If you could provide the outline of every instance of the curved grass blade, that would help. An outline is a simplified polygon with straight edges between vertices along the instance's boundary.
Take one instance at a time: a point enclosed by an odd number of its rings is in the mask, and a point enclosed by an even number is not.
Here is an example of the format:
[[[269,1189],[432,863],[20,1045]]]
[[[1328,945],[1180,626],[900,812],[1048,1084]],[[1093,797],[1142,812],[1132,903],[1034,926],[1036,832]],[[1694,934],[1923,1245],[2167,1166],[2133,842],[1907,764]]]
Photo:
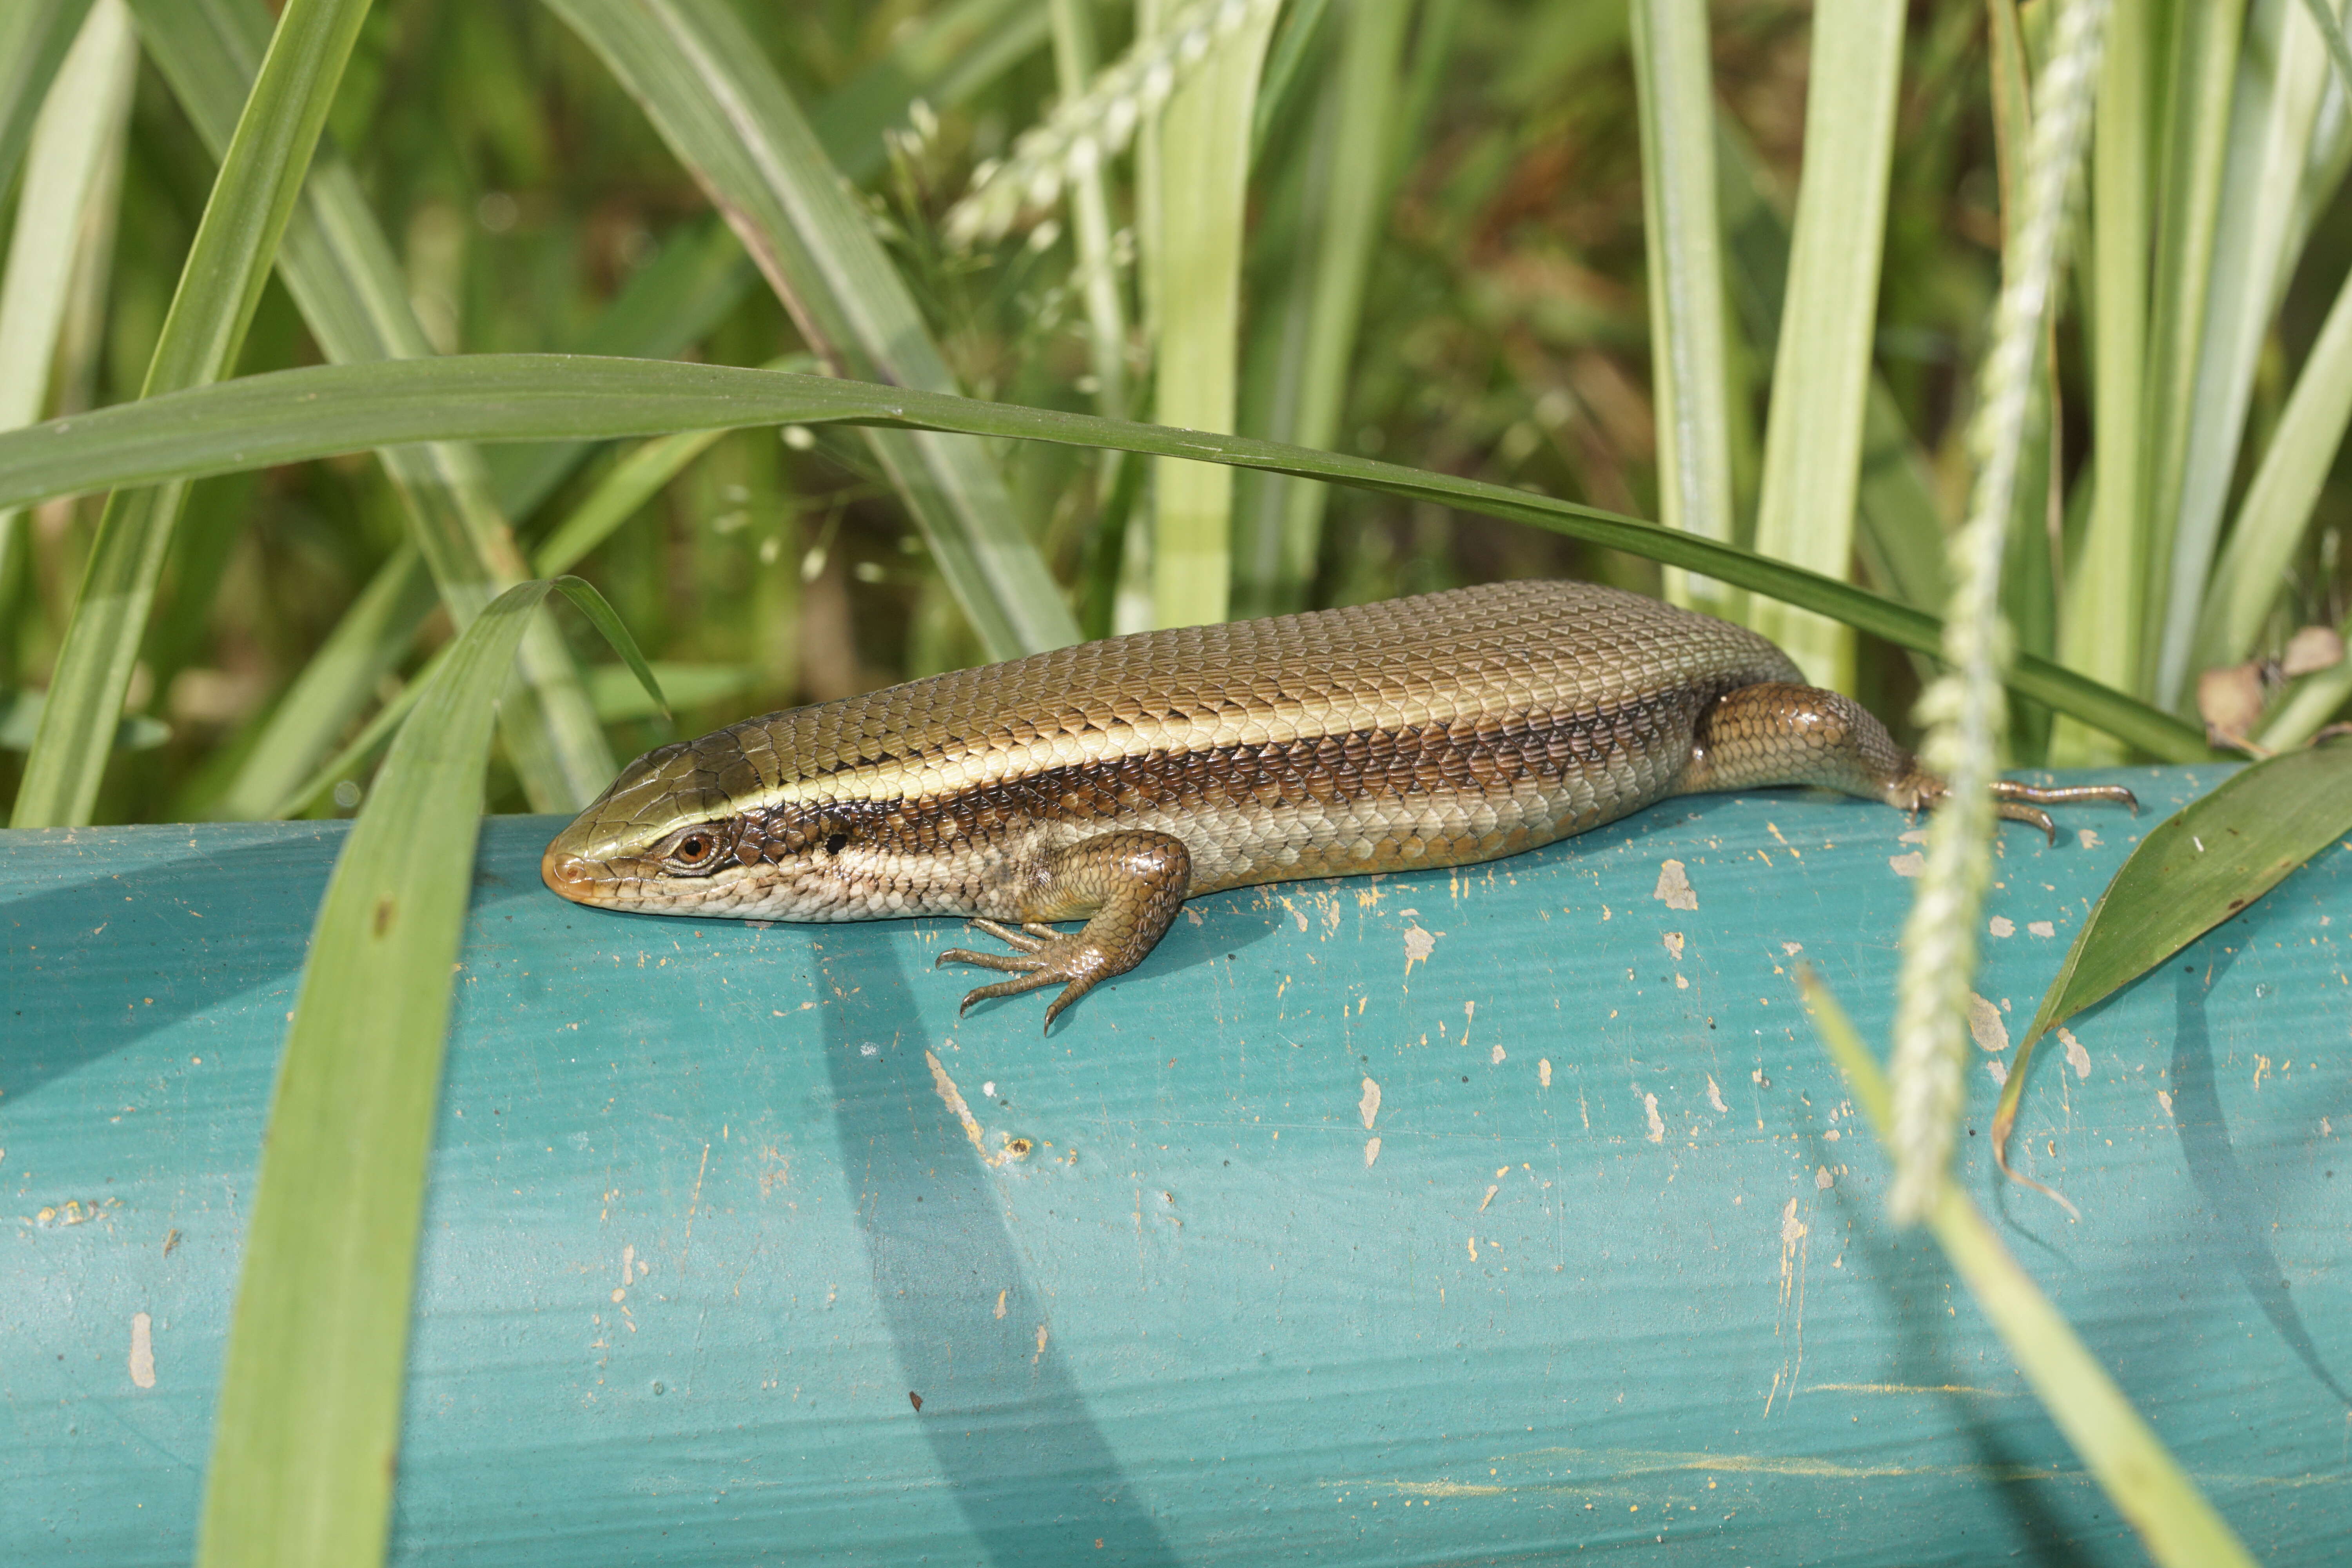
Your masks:
[[[348,57],[368,9],[368,0],[289,0],[199,225],[142,388],[143,397],[213,382],[228,371],[261,294]],[[105,509],[11,817],[14,826],[53,826],[86,821],[92,808],[185,489],[172,481],[155,489],[117,493]]]
[[[957,384],[908,291],[780,76],[721,0],[547,0],[551,9],[596,50],[727,217],[815,351],[846,374],[950,394]],[[981,445],[937,434],[881,431],[867,439],[920,528],[942,575],[992,658],[1005,658],[1076,641],[1076,626],[1034,542],[1021,531],[1001,476]]]
[[[518,584],[482,611],[425,687],[349,836],[322,900],[274,1093],[229,1340],[199,1538],[199,1568],[374,1564],[381,1560],[393,1489],[418,1231],[456,961],[470,886],[493,705],[541,600],[560,585],[603,626],[618,625],[584,583]]]
[[[2253,1568],[2254,1560],[2078,1336],[2002,1244],[1982,1213],[1957,1183],[1946,1182],[1926,1220],[1939,1245],[2059,1429],[2158,1563],[2172,1568]],[[1845,1075],[1883,1143],[1893,1131],[1893,1110],[1887,1079],[1852,1024],[1811,967],[1800,967],[1800,989],[1824,1044]]]
[[[1314,479],[1519,521],[1709,575],[1823,614],[1918,653],[1939,650],[1940,623],[1932,616],[1817,574],[1678,531],[1513,489],[1339,453],[788,373],[677,363],[525,355],[478,355],[276,372],[0,435],[0,507],[115,484],[190,477],[295,461],[387,444],[463,436],[480,441],[649,436],[690,429],[824,422],[898,426],[1191,458]],[[2011,689],[2168,761],[2200,761],[2210,754],[2198,728],[2049,662],[2021,654],[2008,678]]]
[[[2047,1032],[2145,974],[2211,929],[2249,908],[2305,861],[2352,832],[2352,743],[2335,743],[2273,757],[2246,767],[2159,825],[2137,846],[2108,886],[2078,932],[2014,1058],[1990,1132],[2002,1164],[2034,1047]]]

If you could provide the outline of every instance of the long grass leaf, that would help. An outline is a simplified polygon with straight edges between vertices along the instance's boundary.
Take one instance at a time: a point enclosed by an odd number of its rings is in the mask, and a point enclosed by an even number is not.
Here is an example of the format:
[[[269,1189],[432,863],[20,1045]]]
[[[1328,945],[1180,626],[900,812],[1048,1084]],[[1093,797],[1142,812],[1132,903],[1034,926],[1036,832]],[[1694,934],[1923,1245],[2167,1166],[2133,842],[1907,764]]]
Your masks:
[[[2144,501],[2147,464],[2140,423],[2146,398],[2151,214],[2153,6],[2126,3],[2115,10],[2100,86],[2093,153],[2090,277],[2093,381],[2091,408],[2098,472],[2088,530],[2078,558],[2068,563],[2060,630],[2062,661],[2113,688],[2138,692],[2142,670],[2142,586],[2148,578]],[[2095,736],[2062,720],[2053,730],[2052,758],[2063,765],[2120,762],[2124,753],[2112,739]]]
[[[902,281],[779,76],[721,0],[549,0],[549,4],[606,62],[727,217],[795,319],[811,349],[845,374],[946,394],[955,382]],[[992,657],[1007,657],[1075,641],[1076,626],[1033,542],[1020,529],[1001,477],[982,447],[950,437],[880,430],[868,437],[875,453],[924,532],[937,566]]]
[[[1832,89],[1808,94],[1804,159],[1772,387],[1756,537],[1758,550],[1834,577],[1848,574],[1883,248],[1905,10],[1875,0],[1822,0],[1813,13],[1811,79]],[[1786,647],[1815,684],[1841,689],[1852,687],[1853,638],[1848,629],[1777,605],[1759,605],[1752,624]]]
[[[1089,362],[1095,384],[1092,395],[1097,411],[1113,418],[1129,415],[1127,313],[1104,171],[1098,163],[1072,173],[1070,192],[1078,288],[1087,316]],[[1097,58],[1089,0],[1049,0],[1057,85],[1065,100],[1084,92],[1097,70]],[[1106,452],[1098,472],[1097,532],[1102,526],[1102,510],[1118,486],[1124,454]]]
[[[1866,403],[1858,496],[1860,528],[1856,551],[1868,579],[1884,593],[1921,609],[1940,609],[1946,594],[1944,528],[1928,465],[1883,375],[1873,369]],[[1716,116],[1718,206],[1724,236],[1727,285],[1751,343],[1770,344],[1779,340],[1785,300],[1790,237],[1789,221],[1769,198],[1762,159],[1734,120],[1720,110]]]
[[[381,1561],[393,1489],[417,1237],[457,955],[469,889],[494,701],[550,582],[515,586],[482,612],[456,644],[402,731],[339,857],[319,914],[278,1078],[252,1206],[207,1478],[197,1560],[201,1568],[368,1568]]]
[[[1271,318],[1265,331],[1275,338],[1272,354],[1253,355],[1252,376],[1270,383],[1269,406],[1251,428],[1277,440],[1320,448],[1334,445],[1342,423],[1373,244],[1381,227],[1393,164],[1392,131],[1410,5],[1404,0],[1358,0],[1345,9],[1339,57],[1304,153],[1298,235],[1280,297],[1254,307]],[[1328,488],[1307,481],[1271,477],[1235,488],[1234,606],[1244,615],[1287,613],[1302,607],[1319,552]]]
[[[341,363],[425,356],[435,352],[412,310],[410,287],[349,166],[330,144],[319,150],[299,203],[289,216],[278,260],[288,288],[327,356]],[[422,552],[454,621],[461,628],[499,590],[530,575],[473,447],[450,442],[387,449],[378,454],[402,500],[411,540]],[[602,788],[616,767],[567,651],[548,625],[527,636],[519,667],[519,683],[499,712],[501,735],[528,799],[541,810],[575,809]],[[269,37],[268,15],[259,0],[134,0],[143,32],[186,112],[216,154],[226,150]]]
[[[122,0],[102,0],[89,11],[35,122],[0,297],[0,428],[15,428],[38,418],[48,392],[54,356],[71,306],[78,266],[93,266],[92,245],[113,229],[110,215],[119,191],[137,46]],[[17,512],[0,512],[0,615],[13,603]]]
[[[147,396],[211,382],[227,372],[267,279],[344,65],[367,10],[367,0],[289,0],[194,239],[142,392]],[[114,495],[105,509],[12,816],[15,826],[54,826],[87,820],[92,808],[184,489],[176,483]]]
[[[2051,1417],[2156,1562],[2169,1568],[2252,1568],[2254,1561],[2157,1435],[2007,1248],[1974,1203],[1956,1184],[1946,1183],[1926,1223]],[[1799,975],[1804,998],[1819,1033],[1854,1090],[1854,1097],[1884,1142],[1893,1131],[1892,1098],[1885,1075],[1844,1013],[1810,968]]]
[[[0,195],[5,195],[28,144],[37,118],[68,52],[83,27],[93,0],[14,0],[0,11]]]
[[[2142,587],[2143,685],[2163,706],[2173,704],[2159,679],[2163,635],[2177,582],[2195,575],[2210,558],[2210,531],[2200,540],[2183,538],[2179,517],[2186,463],[2195,436],[2230,428],[2221,384],[2203,377],[2202,352],[2213,340],[2212,309],[2221,301],[2208,298],[2217,247],[2223,243],[2223,174],[2229,162],[2245,0],[2202,0],[2180,8],[2173,26],[2164,126],[2143,430],[2147,579]],[[2232,276],[2241,300],[2269,301],[2271,279]],[[2293,185],[2280,179],[2269,194],[2283,205],[2290,200]],[[2194,615],[2194,592],[2180,605],[2184,624]],[[2200,403],[2200,389],[2217,394],[2212,404]]]
[[[1005,439],[1034,439],[1288,473],[1528,523],[1705,574],[1815,611],[1919,653],[1939,650],[1940,623],[1926,613],[1818,574],[1675,530],[1498,485],[1246,437],[1180,430],[815,376],[679,363],[526,355],[483,355],[277,372],[0,435],[0,506],[18,505],[115,483],[191,478],[461,433],[478,440],[624,437],[695,429],[828,421],[947,430]],[[2011,689],[2170,761],[2208,756],[2200,729],[2041,659],[2021,657],[2011,675]]]
[[[2183,456],[2168,591],[2158,636],[2157,702],[2176,707],[2195,672],[2214,663],[2203,630],[2209,593],[2217,593],[2215,548],[2229,492],[2240,467],[2256,369],[2293,263],[2301,172],[2308,158],[2327,70],[2324,52],[2315,47],[2313,19],[2293,0],[2257,0],[2248,10],[2219,210],[2196,383],[2182,436]]]
[[[1632,36],[1640,121],[1661,522],[1727,542],[1735,540],[1723,241],[1717,204],[1716,122],[1711,42],[1705,0],[1633,0]],[[1737,619],[1746,618],[1740,597],[1708,581],[1669,572],[1664,584],[1670,601]]]
[[[2338,290],[2242,501],[2235,525],[2211,577],[2186,666],[2197,671],[2233,664],[2252,655],[2272,607],[2287,584],[2288,569],[2314,519],[2317,502],[2352,419],[2352,280]]]
[[[1156,220],[1144,229],[1161,288],[1155,352],[1154,410],[1160,422],[1222,433],[1235,428],[1242,255],[1251,148],[1252,109],[1275,13],[1272,5],[1249,6],[1247,19],[1211,42],[1204,57],[1184,73],[1160,115],[1160,163],[1155,185],[1143,198],[1156,201]],[[1153,620],[1160,627],[1224,620],[1231,595],[1233,474],[1223,466],[1162,460],[1156,468],[1151,557]]]

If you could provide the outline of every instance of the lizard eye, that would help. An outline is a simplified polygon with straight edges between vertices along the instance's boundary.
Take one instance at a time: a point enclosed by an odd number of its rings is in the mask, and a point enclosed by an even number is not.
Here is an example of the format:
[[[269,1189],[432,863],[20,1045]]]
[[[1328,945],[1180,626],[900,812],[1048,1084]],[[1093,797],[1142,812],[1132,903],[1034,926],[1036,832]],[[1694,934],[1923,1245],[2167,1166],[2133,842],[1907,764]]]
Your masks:
[[[716,858],[720,846],[719,835],[709,828],[696,828],[686,833],[674,843],[665,858],[677,868],[691,871],[708,868]]]

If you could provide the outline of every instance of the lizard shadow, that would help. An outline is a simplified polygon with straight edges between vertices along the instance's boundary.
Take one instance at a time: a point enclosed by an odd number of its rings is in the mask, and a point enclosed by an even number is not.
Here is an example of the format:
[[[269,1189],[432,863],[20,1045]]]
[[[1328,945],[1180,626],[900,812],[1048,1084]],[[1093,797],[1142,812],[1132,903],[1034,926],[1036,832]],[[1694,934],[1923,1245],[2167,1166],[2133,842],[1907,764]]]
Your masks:
[[[1158,1525],[1137,1498],[1062,1353],[1044,1329],[1050,1316],[1035,1292],[990,1177],[959,1119],[946,1105],[921,1042],[927,1037],[893,942],[846,928],[812,932],[824,1043],[843,1158],[879,1303],[910,1389],[922,1402],[899,1415],[919,1422],[950,1491],[970,1529],[997,1564],[1087,1559],[1161,1568],[1175,1559]]]
[[[2202,1251],[2226,1259],[2278,1336],[2322,1388],[2352,1412],[2352,1398],[2331,1371],[2291,1296],[2287,1280],[2268,1238],[2263,1215],[2275,1212],[2278,1204],[2242,1161],[2219,1097],[2207,1008],[2208,994],[2232,965],[2238,948],[2224,947],[2211,934],[2201,942],[2210,963],[2179,964],[2174,973],[2175,1037],[2169,1068],[2174,1120],[2190,1178],[2206,1208],[2192,1220]]]

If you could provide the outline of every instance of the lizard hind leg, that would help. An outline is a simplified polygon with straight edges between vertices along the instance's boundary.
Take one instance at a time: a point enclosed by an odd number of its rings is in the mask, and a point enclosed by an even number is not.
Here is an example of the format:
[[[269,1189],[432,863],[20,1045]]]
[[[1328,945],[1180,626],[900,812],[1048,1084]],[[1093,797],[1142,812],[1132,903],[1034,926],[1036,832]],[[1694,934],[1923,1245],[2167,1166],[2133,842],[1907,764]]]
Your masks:
[[[1898,746],[1876,717],[1841,693],[1794,683],[1767,682],[1738,688],[1724,694],[1701,713],[1695,729],[1692,756],[1674,793],[1685,794],[1783,785],[1811,785],[1871,798],[1909,812],[1934,805],[1948,794],[1944,780],[1922,767],[1913,753]],[[2037,825],[2054,839],[2056,828],[2042,805],[2096,800],[2137,805],[2129,790],[2111,785],[2042,787],[2001,779],[1993,785],[1998,816]]]

